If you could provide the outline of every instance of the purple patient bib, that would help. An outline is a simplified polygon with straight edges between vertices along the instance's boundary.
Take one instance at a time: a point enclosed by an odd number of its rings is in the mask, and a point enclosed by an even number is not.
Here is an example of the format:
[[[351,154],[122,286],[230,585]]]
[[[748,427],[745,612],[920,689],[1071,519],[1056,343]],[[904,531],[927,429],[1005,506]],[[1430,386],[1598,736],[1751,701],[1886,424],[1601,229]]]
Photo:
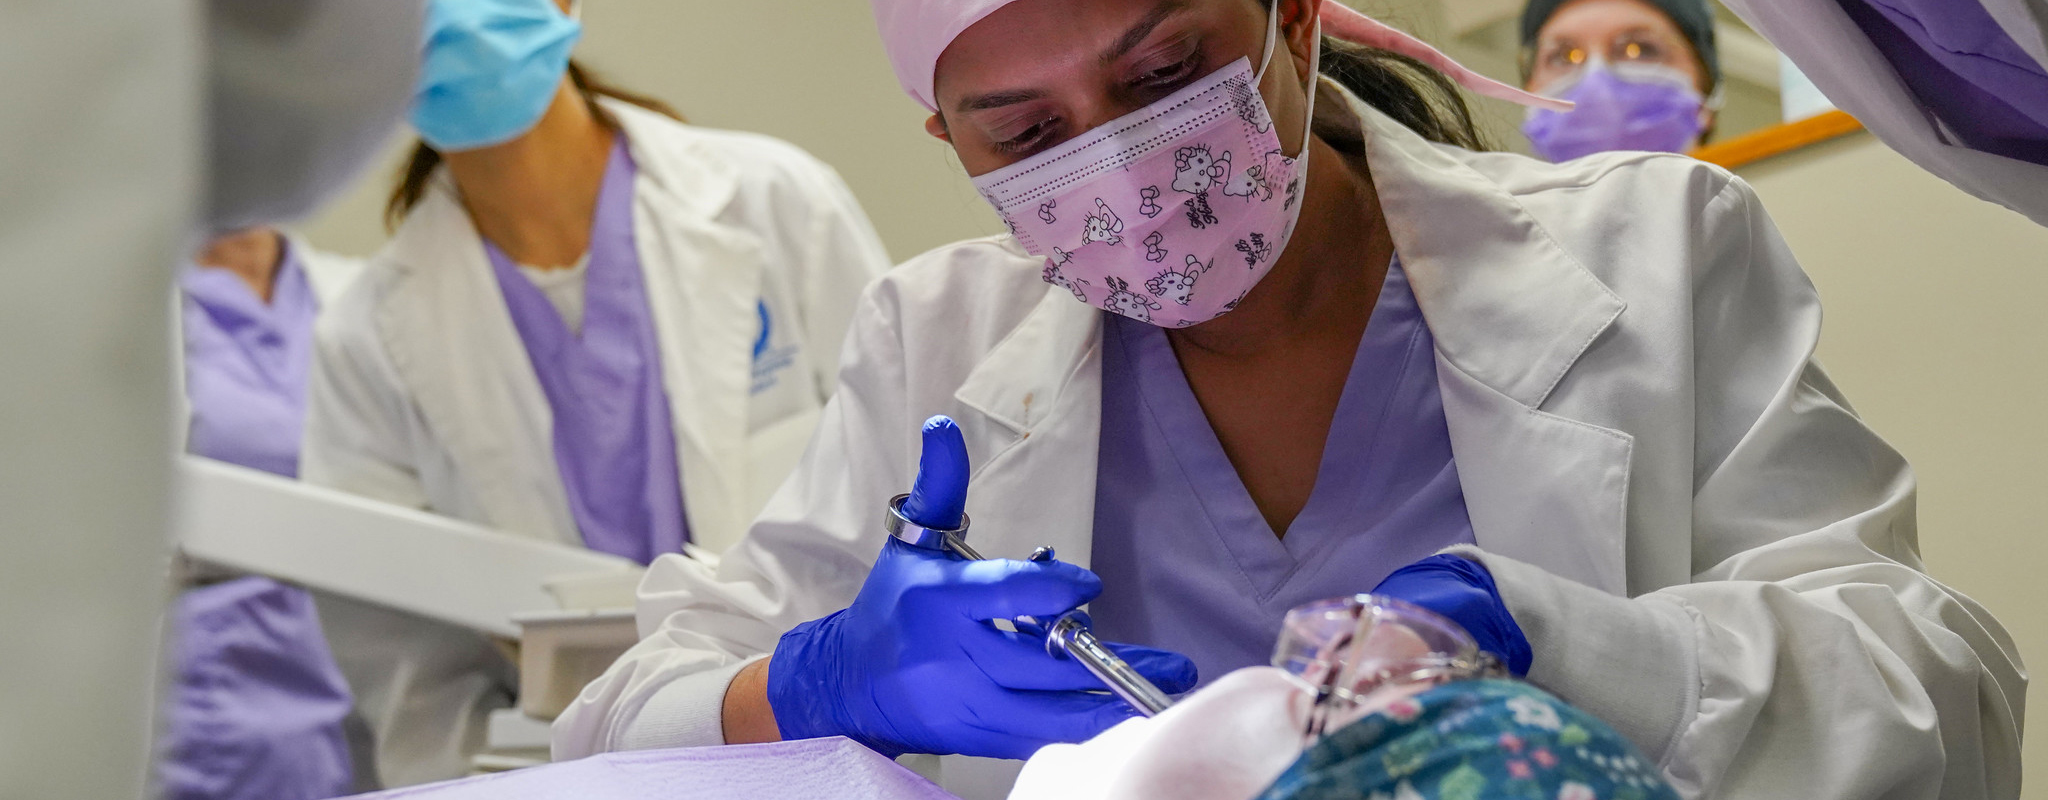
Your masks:
[[[554,456],[582,539],[589,548],[647,563],[662,554],[679,552],[687,539],[674,435],[653,321],[635,241],[633,214],[635,169],[623,137],[613,147],[598,199],[590,244],[583,327],[579,338],[546,297],[494,243],[484,244],[509,310],[552,411]]]
[[[1390,572],[1450,545],[1473,542],[1436,379],[1433,341],[1397,260],[1390,270],[1347,379],[1309,501],[1282,538],[1271,530],[1238,476],[1184,376],[1163,329],[1105,314],[1102,424],[1091,566],[1103,579],[1104,593],[1089,606],[1097,630],[1108,639],[1176,650],[1194,659],[1204,683],[1239,668],[1267,663],[1285,612],[1309,601],[1369,591]]]
[[[362,796],[358,800],[691,800],[698,798],[728,800],[957,800],[954,795],[870,749],[845,738],[838,736],[782,742],[605,753],[577,760]]]

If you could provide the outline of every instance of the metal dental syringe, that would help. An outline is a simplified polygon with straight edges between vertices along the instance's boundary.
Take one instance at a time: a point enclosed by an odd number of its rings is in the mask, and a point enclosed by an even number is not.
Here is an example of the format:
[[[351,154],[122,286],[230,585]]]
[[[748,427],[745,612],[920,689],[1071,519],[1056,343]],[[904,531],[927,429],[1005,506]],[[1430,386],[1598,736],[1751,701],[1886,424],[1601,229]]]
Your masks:
[[[1047,653],[1055,658],[1071,658],[1078,662],[1115,694],[1145,716],[1155,716],[1173,704],[1168,696],[1108,648],[1092,633],[1088,616],[1083,611],[1069,611],[1047,626],[1028,616],[1014,621],[1020,631],[1045,636]],[[925,527],[906,517],[901,509],[910,495],[897,495],[889,502],[884,522],[888,534],[905,543],[922,549],[949,552],[969,560],[988,560],[967,544],[964,538],[970,523],[964,514],[958,529],[942,530]],[[1029,557],[1032,562],[1044,562],[1054,560],[1052,548],[1040,547]]]

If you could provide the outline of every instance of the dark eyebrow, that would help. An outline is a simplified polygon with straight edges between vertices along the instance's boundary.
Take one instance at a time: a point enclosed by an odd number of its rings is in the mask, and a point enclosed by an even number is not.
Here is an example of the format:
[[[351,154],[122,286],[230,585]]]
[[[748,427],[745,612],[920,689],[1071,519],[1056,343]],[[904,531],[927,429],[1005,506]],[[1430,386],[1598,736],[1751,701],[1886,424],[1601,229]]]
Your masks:
[[[1142,19],[1125,32],[1100,58],[1105,63],[1112,62],[1123,57],[1143,43],[1159,25],[1188,7],[1188,0],[1167,0],[1156,6]],[[963,113],[990,110],[1041,99],[1046,95],[1040,90],[1012,90],[994,92],[965,98],[956,105],[956,110]]]
[[[1123,34],[1101,57],[1102,63],[1110,63],[1122,58],[1144,42],[1158,26],[1174,15],[1186,10],[1188,4],[1186,0],[1168,0],[1154,7],[1147,15]]]
[[[963,112],[985,111],[1044,98],[1045,93],[1037,90],[1016,90],[990,93],[967,98],[957,105],[957,110]]]
[[[1686,41],[1683,32],[1675,31],[1661,30],[1655,26],[1648,24],[1639,24],[1623,30],[1617,34],[1616,38],[1632,36],[1639,37],[1665,38],[1670,39],[1675,34],[1676,41]]]

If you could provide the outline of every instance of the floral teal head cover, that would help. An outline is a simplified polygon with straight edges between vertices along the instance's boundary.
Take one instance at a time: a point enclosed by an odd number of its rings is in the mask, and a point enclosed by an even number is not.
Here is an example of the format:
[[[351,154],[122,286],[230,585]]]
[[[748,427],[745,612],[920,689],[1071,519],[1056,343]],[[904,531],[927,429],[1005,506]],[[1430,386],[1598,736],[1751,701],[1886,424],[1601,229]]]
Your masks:
[[[1526,683],[1498,680],[1452,682],[1393,704],[1327,736],[1308,749],[1258,800],[1663,800],[1677,800],[1678,796],[1659,776],[1655,766],[1609,726]]]

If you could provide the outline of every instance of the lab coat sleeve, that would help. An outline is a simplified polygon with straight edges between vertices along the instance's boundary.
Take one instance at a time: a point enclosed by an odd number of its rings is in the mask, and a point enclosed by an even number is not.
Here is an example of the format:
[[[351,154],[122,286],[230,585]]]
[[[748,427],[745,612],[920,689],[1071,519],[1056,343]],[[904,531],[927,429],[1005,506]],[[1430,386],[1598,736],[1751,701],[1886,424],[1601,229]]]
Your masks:
[[[1685,797],[1780,797],[1792,786],[1805,798],[2009,798],[2018,795],[2020,730],[2025,677],[2013,642],[1982,607],[1924,574],[1917,550],[1914,477],[1905,459],[1865,426],[1811,358],[1819,321],[1818,298],[1749,188],[1732,178],[1698,221],[1693,291],[1696,440],[1691,582],[1624,599],[1566,580],[1530,565],[1467,548],[1495,574],[1505,600],[1536,651],[1530,679],[1613,723],[1655,758]]]
[[[907,402],[901,344],[894,321],[891,283],[872,285],[855,312],[842,361],[838,387],[799,467],[773,498],[744,539],[721,558],[716,568],[676,555],[656,559],[639,588],[638,616],[643,639],[581,693],[553,726],[553,756],[559,761],[613,750],[722,744],[721,706],[726,686],[745,662],[771,652],[783,632],[804,621],[824,616],[851,603],[880,549],[879,504],[908,485],[910,441],[918,429],[903,422]]]
[[[371,302],[374,282],[367,275],[349,288],[316,322],[315,355],[310,381],[299,474],[304,481],[411,508],[426,508],[429,500],[407,444],[407,395],[397,372],[384,353],[374,323]]]

